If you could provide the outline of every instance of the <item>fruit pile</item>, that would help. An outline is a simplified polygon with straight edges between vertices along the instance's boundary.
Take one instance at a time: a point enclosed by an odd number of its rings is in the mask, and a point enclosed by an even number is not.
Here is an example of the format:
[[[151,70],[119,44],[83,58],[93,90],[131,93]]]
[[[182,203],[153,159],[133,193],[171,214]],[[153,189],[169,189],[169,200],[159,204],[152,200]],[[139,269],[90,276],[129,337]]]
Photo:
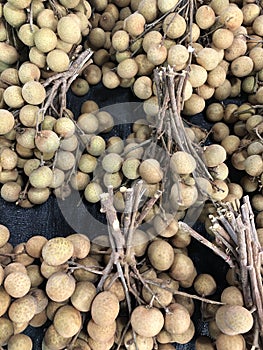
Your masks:
[[[235,208],[234,218],[238,217],[239,203],[244,193],[252,194],[252,206],[256,213],[259,241],[263,225],[262,182],[263,165],[262,156],[263,50],[262,46],[263,26],[262,4],[251,1],[210,0],[206,4],[173,0],[20,0],[9,0],[0,2],[0,195],[6,201],[27,208],[44,203],[53,194],[64,201],[75,190],[91,205],[101,202],[101,212],[106,214],[109,231],[108,237],[98,237],[93,241],[79,233],[48,240],[42,236],[35,236],[14,247],[8,242],[10,233],[7,227],[0,225],[0,293],[2,302],[0,308],[0,345],[9,349],[32,349],[32,340],[22,332],[29,326],[39,327],[47,324],[42,349],[102,349],[169,350],[174,348],[172,343],[187,344],[193,337],[196,329],[192,319],[195,298],[203,302],[209,323],[210,338],[204,336],[196,339],[196,349],[241,350],[252,344],[255,349],[262,344],[255,321],[242,294],[242,277],[239,283],[228,278],[229,286],[223,291],[220,302],[207,300],[218,290],[213,276],[199,273],[187,251],[192,235],[180,225],[180,219],[192,224],[199,217],[218,247],[226,254],[233,243],[229,237],[220,244],[214,230],[214,216],[218,208]],[[87,99],[81,104],[79,114],[67,107],[68,90],[77,97],[85,97],[92,86],[100,83],[110,90],[118,87],[129,88],[141,104],[141,112],[132,122],[129,136],[115,135],[115,115],[100,109],[95,101]],[[207,133],[200,128],[182,120],[202,112],[212,124],[211,134],[214,143],[204,146]],[[229,161],[242,177],[240,184],[230,182]],[[229,98],[240,99],[240,104],[222,102]],[[192,287],[197,296],[180,291]],[[255,336],[253,342],[249,332],[253,330]]]

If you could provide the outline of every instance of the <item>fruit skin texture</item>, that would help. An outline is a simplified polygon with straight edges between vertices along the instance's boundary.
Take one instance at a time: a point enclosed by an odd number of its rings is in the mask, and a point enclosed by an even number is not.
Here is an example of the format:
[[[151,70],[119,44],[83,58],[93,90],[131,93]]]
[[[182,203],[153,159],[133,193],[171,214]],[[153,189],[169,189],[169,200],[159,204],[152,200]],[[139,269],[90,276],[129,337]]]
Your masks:
[[[134,331],[141,336],[150,337],[156,336],[161,330],[164,324],[164,318],[160,310],[154,307],[150,308],[148,308],[144,306],[137,306],[133,311],[131,315],[131,324]]]
[[[80,312],[72,306],[70,305],[65,305],[58,309],[56,313],[53,321],[55,328],[60,335],[66,338],[68,337],[72,337],[74,335],[78,332],[80,328],[82,323],[81,316]]]
[[[42,256],[45,262],[50,265],[56,266],[60,265],[64,263],[72,256],[74,251],[74,247],[72,242],[63,237],[56,237],[51,239],[43,246],[42,251]]]
[[[102,327],[114,322],[119,312],[119,302],[115,294],[112,293],[108,291],[104,291],[100,293],[95,297],[91,306],[91,312],[92,318],[97,325],[102,326]]]
[[[252,328],[253,324],[253,317],[249,311],[245,308],[239,305],[224,305],[219,308],[216,313],[216,322],[219,329],[225,334],[229,335],[233,335],[242,334],[248,332]]]

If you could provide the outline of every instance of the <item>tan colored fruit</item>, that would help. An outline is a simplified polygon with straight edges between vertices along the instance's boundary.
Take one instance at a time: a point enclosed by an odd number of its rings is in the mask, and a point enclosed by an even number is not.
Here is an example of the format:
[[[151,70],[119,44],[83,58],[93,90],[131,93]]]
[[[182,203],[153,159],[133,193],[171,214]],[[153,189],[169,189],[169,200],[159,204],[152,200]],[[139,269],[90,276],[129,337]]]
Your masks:
[[[42,53],[46,53],[54,49],[55,49],[57,42],[57,37],[53,30],[49,29],[51,28],[44,27],[42,28],[41,28],[34,33],[34,40],[36,48],[42,52]]]
[[[5,289],[9,295],[15,298],[19,298],[25,296],[28,292],[31,286],[31,282],[29,277],[27,274],[20,272],[12,272],[5,278],[4,285]]]
[[[213,69],[218,65],[219,61],[218,54],[216,50],[212,48],[205,47],[198,52],[196,59],[197,63],[201,65],[203,67],[208,71],[212,70]]]
[[[217,67],[212,70],[208,73],[207,82],[211,87],[216,88],[222,85],[224,82],[226,78],[226,72],[224,68],[219,65]]]
[[[186,27],[186,22],[184,18],[179,14],[174,12],[175,13],[171,13],[164,19],[163,24],[163,30],[166,35],[171,39],[176,39],[180,37],[185,33]]]
[[[259,176],[263,171],[263,163],[262,159],[260,155],[249,155],[244,162],[245,171],[251,176]]]
[[[61,336],[66,338],[74,336],[80,329],[82,324],[82,321],[80,311],[79,311],[72,306],[70,305],[67,305],[60,307],[55,314],[53,322],[54,326],[56,330]]]
[[[197,94],[193,93],[190,98],[186,101],[185,102],[183,112],[186,116],[191,116],[200,113],[204,110],[205,106],[205,100]]]
[[[47,329],[44,336],[44,343],[47,348],[47,350],[50,349],[62,349],[66,347],[69,343],[71,339],[70,337],[65,338],[60,335],[59,334],[56,330],[53,324],[51,324]]]
[[[186,210],[184,209],[188,208],[195,203],[198,197],[198,193],[197,188],[195,185],[187,185],[183,183],[179,183],[175,182],[172,187],[170,193],[170,200],[172,205],[174,209],[178,210],[179,208],[182,210]]]
[[[211,295],[215,293],[217,287],[216,283],[214,279],[211,275],[207,274],[199,274],[195,280],[194,283],[194,288],[197,293],[202,296],[207,296]]]
[[[189,257],[183,254],[177,253],[174,256],[174,260],[169,271],[169,275],[174,279],[180,281],[186,280],[192,275],[194,271],[194,267],[193,262]]]
[[[242,292],[238,288],[234,286],[230,286],[230,287],[225,288],[221,294],[221,301],[224,303],[231,305],[238,305],[243,306],[244,303],[243,298]]]
[[[167,49],[164,45],[160,44],[155,44],[150,45],[147,52],[147,58],[153,65],[157,66],[163,64],[167,57]]]
[[[219,28],[213,33],[212,38],[213,43],[217,48],[222,49],[226,49],[232,45],[234,39],[234,35],[233,32],[228,29],[224,28]]]
[[[214,346],[211,340],[208,336],[200,336],[196,339],[195,344],[195,349],[198,350],[214,350]]]
[[[24,105],[25,101],[22,95],[22,88],[19,86],[9,86],[4,90],[3,97],[4,101],[9,107],[14,108],[20,108]]]
[[[216,346],[217,350],[243,350],[245,346],[245,341],[242,335],[232,335],[234,336],[224,334],[220,334],[216,339]]]
[[[1,300],[0,309],[0,317],[4,315],[6,313],[11,302],[11,298],[10,296],[5,290],[3,286],[0,286],[0,296]],[[0,340],[1,338],[1,331],[0,333]],[[0,342],[1,344],[1,339]],[[1,320],[1,317],[0,319]],[[0,322],[1,324],[1,321]]]
[[[167,238],[172,237],[176,235],[178,231],[178,222],[176,218],[171,214],[167,213],[164,214],[166,215],[158,215],[154,217],[154,219],[153,224],[157,234],[161,236],[161,237],[165,237]]]
[[[193,156],[190,154],[186,152],[180,151],[176,151],[172,156],[170,160],[170,167],[172,171],[176,174],[183,175],[190,174],[195,171],[196,166],[196,162]]]
[[[2,346],[6,345],[8,341],[13,334],[14,330],[12,322],[7,318],[5,317],[0,317],[0,345]]]
[[[94,298],[96,295],[96,290],[95,285],[88,281],[79,281],[81,282],[77,282],[76,287],[73,294],[71,295],[70,299],[73,306],[78,310],[82,312],[86,312],[90,311],[92,302]]]
[[[116,321],[115,321],[112,323],[105,326],[100,326],[95,323],[93,319],[90,319],[87,325],[87,331],[90,337],[96,341],[99,342],[106,343],[111,340],[115,333],[116,329]]]
[[[178,334],[176,335],[182,334],[186,332],[190,325],[190,316],[188,311],[183,305],[176,303],[171,303],[168,308],[169,312],[165,314],[165,319],[164,326],[165,330],[169,332],[171,334]]]
[[[260,36],[262,36],[263,32],[262,26],[263,20],[263,15],[261,15],[257,17],[253,22],[252,26],[254,33]]]
[[[91,314],[93,319],[96,324],[103,327],[114,322],[119,312],[119,302],[115,294],[112,293],[108,291],[105,291],[101,292],[95,297],[91,306]]]
[[[139,168],[139,171],[140,175],[144,181],[145,180],[148,183],[153,184],[151,183],[156,183],[161,181],[163,176],[163,172],[158,161],[154,159],[147,159],[142,162]]]
[[[67,274],[64,272],[56,272],[49,277],[47,281],[46,288],[46,292],[49,298],[54,301],[59,302],[61,302],[67,300],[73,293],[75,289],[75,279],[71,276]]]
[[[160,284],[160,288],[158,285],[151,284],[149,281],[148,286],[149,287],[143,286],[142,293],[143,299],[144,299],[146,303],[150,303],[154,295],[156,296],[153,302],[153,306],[160,308],[167,307],[172,301],[173,297],[173,293],[170,291],[166,290],[162,287],[161,286],[163,282],[163,280],[158,278],[155,278],[150,280],[154,283]]]
[[[6,134],[11,131],[14,125],[14,117],[12,113],[5,109],[0,109],[0,135],[2,135]]]
[[[18,53],[16,49],[12,46],[6,43],[2,42],[0,42],[0,61],[7,64],[7,65],[11,65],[15,63],[18,59]]]
[[[240,8],[235,4],[230,4],[230,5],[220,12],[219,21],[220,23],[224,24],[226,28],[232,30],[230,31],[234,31],[240,27],[243,21],[243,14]]]
[[[63,237],[55,237],[46,242],[42,249],[42,256],[45,262],[48,264],[56,266],[60,265],[64,263],[69,259],[72,257],[74,251],[74,247],[72,242]]]
[[[32,319],[36,312],[37,308],[37,303],[34,297],[33,297],[29,295],[24,296],[24,297],[14,300],[11,304],[8,311],[8,315],[11,320],[12,321],[18,323],[28,322]]]
[[[233,335],[242,334],[248,332],[252,328],[253,324],[253,317],[247,309],[242,306],[238,305],[225,305],[220,307],[216,313],[216,321],[217,325],[221,331],[225,334],[229,335]]]
[[[230,67],[232,74],[237,77],[244,77],[249,75],[252,71],[254,66],[253,61],[250,57],[246,56],[242,56],[233,60]]]
[[[85,281],[96,282],[96,281],[98,278],[98,274],[91,272],[87,270],[78,269],[76,270],[75,270],[73,275],[77,281]],[[89,267],[95,269],[100,266],[99,262],[94,258],[90,256],[85,257],[87,258],[77,260],[77,263],[84,266],[85,267]]]
[[[149,245],[147,254],[149,259],[151,263],[154,268],[160,271],[164,271],[169,269],[172,266],[174,258],[174,254],[172,246],[167,242],[161,239],[159,239],[154,241]]]
[[[221,145],[213,144],[214,145],[210,145],[205,148],[203,156],[205,164],[209,167],[215,167],[226,160],[226,152],[225,150]]]
[[[84,194],[86,200],[91,203],[96,203],[100,201],[100,196],[103,192],[103,191],[100,185],[94,182],[92,182],[88,184],[85,189]]]
[[[127,31],[132,37],[135,37],[139,35],[144,31],[144,27],[146,22],[145,18],[140,13],[136,12],[135,12],[125,19],[123,25],[123,29]]]
[[[205,68],[204,68],[200,65],[194,64],[190,64],[189,80],[191,84],[194,88],[202,86],[206,81],[207,79],[207,72]]]
[[[55,49],[50,51],[47,55],[46,60],[48,67],[53,71],[57,73],[60,73],[65,71],[68,70],[70,61],[68,56],[67,53],[60,49],[56,48]]]
[[[22,189],[20,185],[16,182],[12,181],[5,182],[1,189],[1,196],[5,201],[10,202],[16,202],[19,198],[20,193]]]
[[[41,104],[45,99],[46,97],[46,91],[42,84],[40,82],[34,81],[29,81],[25,83],[22,88],[22,96],[25,101],[30,104],[35,105]]]
[[[57,27],[57,31],[59,38],[67,43],[73,44],[77,44],[81,38],[81,32],[80,27],[78,23],[74,18],[69,15],[63,17],[61,17],[58,22]]]
[[[16,334],[12,336],[11,336],[8,341],[8,349],[11,350],[18,350],[16,349],[25,350],[30,350],[33,348],[33,344],[32,340],[28,335],[24,334]]]
[[[215,22],[216,17],[214,12],[212,8],[210,6],[206,5],[201,5],[197,10],[195,15],[195,19],[198,26],[202,29],[207,29],[211,27]]]
[[[165,13],[173,9],[174,7],[178,2],[178,0],[159,0],[157,1],[158,9],[159,9],[161,13]]]
[[[154,31],[150,31],[144,35],[142,43],[143,49],[146,53],[147,53],[149,49],[153,44],[157,45],[161,44],[162,38],[162,36],[160,32],[158,31],[152,30]]]
[[[149,77],[145,76],[141,76],[136,79],[133,86],[133,91],[135,95],[139,98],[144,100],[150,98],[152,95],[152,81]]]
[[[133,311],[131,315],[131,325],[134,331],[140,335],[143,336],[147,337],[151,337],[155,336],[159,333],[162,328],[164,324],[164,318],[160,310],[154,307],[150,308],[151,307],[148,308],[144,306],[137,306]]]

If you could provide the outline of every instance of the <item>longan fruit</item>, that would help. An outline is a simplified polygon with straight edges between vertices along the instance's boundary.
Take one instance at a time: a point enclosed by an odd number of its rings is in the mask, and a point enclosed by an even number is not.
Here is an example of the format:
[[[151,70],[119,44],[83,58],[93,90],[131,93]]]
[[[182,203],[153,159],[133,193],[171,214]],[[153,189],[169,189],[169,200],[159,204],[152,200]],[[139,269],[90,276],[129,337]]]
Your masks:
[[[231,305],[238,305],[243,306],[244,304],[243,296],[241,291],[235,286],[229,286],[231,287],[226,287],[221,294],[221,301],[224,303]]]
[[[55,272],[48,278],[46,286],[46,292],[49,298],[54,301],[58,302],[62,302],[66,300],[71,297],[75,289],[75,285],[76,283],[74,278],[70,275],[64,272]]]
[[[157,2],[158,8],[161,13],[165,13],[173,9],[178,2],[178,0],[158,0]]]
[[[94,182],[90,182],[86,187],[84,191],[84,195],[86,200],[91,203],[96,203],[100,201],[100,196],[103,192],[102,187],[98,184]]]
[[[113,153],[109,153],[104,156],[101,163],[104,170],[109,173],[113,173],[117,172],[121,169],[123,160],[121,156],[119,154]]]
[[[211,87],[216,88],[222,85],[224,82],[226,78],[226,73],[224,69],[224,68],[219,65],[217,67],[210,71],[209,72],[207,78],[207,82]]]
[[[263,15],[258,15],[260,16],[256,16],[258,17],[254,19],[252,26],[253,30],[256,35],[262,36],[263,34],[262,24],[263,22]]]
[[[203,154],[203,158],[205,163],[208,167],[215,167],[226,160],[226,152],[224,148],[220,145],[214,144],[206,147]]]
[[[204,110],[205,106],[205,100],[197,94],[193,93],[189,99],[185,101],[184,107],[183,110],[184,115],[189,116],[191,116],[200,113]]]
[[[29,174],[29,178],[30,184],[36,188],[45,188],[49,186],[51,184],[53,176],[52,170],[47,166],[42,166],[34,170]]]
[[[57,37],[55,33],[52,29],[46,27],[42,27],[44,28],[41,28],[34,33],[34,42],[37,49],[43,53],[46,53],[54,49],[55,49],[57,42]]]
[[[102,76],[102,81],[104,86],[109,89],[113,89],[117,88],[120,84],[120,77],[114,72],[110,70],[104,72]]]
[[[101,133],[107,133],[111,131],[115,125],[113,117],[109,112],[102,110],[95,114],[97,118],[99,123],[99,127],[98,132]]]
[[[72,257],[74,251],[74,247],[73,243],[69,240],[63,237],[54,237],[47,241],[42,248],[42,256],[45,262],[50,265],[57,266],[62,264]]]
[[[73,274],[75,279],[78,281],[83,281],[96,282],[97,278],[98,280],[98,276],[97,274],[84,269],[76,269]],[[99,262],[93,257],[92,257],[88,255],[88,256],[83,259],[78,259],[75,261],[79,264],[89,268],[95,269],[100,266]]]
[[[77,44],[81,38],[81,32],[80,27],[74,18],[69,15],[61,17],[58,21],[57,26],[57,33],[61,40],[65,41],[67,43],[73,44]]]
[[[242,37],[238,36],[236,37],[234,37],[234,39],[231,45],[226,49],[225,50],[224,58],[228,61],[232,61],[237,58],[241,56],[245,55],[247,48],[246,40],[245,42]]]
[[[70,61],[69,58],[68,54],[64,51],[58,48],[54,48],[54,49],[49,51],[47,55],[46,60],[48,66],[53,72],[60,73],[68,70]]]
[[[212,48],[204,47],[206,48],[202,48],[198,53],[196,59],[197,63],[201,65],[203,67],[208,71],[215,69],[219,62],[218,54],[216,50]]]
[[[183,254],[177,253],[175,254],[174,255],[174,260],[169,271],[169,275],[174,279],[180,281],[186,280],[189,276],[191,276],[194,270],[194,268],[193,261],[187,256]]]
[[[194,288],[197,293],[202,296],[208,296],[214,294],[216,290],[217,286],[215,281],[213,277],[209,274],[199,274],[196,278],[194,282]]]
[[[2,346],[6,345],[11,336],[13,335],[14,331],[13,325],[11,321],[8,318],[4,317],[0,317],[0,345]]]
[[[100,156],[104,152],[106,147],[106,143],[104,139],[101,136],[97,135],[92,135],[89,139],[86,148],[87,152],[93,156]]]
[[[205,335],[198,337],[195,342],[195,349],[198,350],[214,350],[214,346],[211,340],[208,336],[203,336]]]
[[[219,22],[225,26],[226,28],[232,30],[230,31],[234,31],[237,29],[242,25],[243,19],[243,13],[241,9],[235,4],[230,4],[230,5],[220,12],[219,18]]]
[[[90,311],[92,302],[94,298],[96,295],[96,289],[93,283],[92,283],[88,281],[80,281],[76,283],[76,286],[74,291],[70,298],[72,305],[78,310],[82,312],[86,312]]]
[[[56,330],[61,336],[66,338],[74,336],[80,329],[82,324],[82,321],[80,311],[70,305],[66,305],[60,307],[55,314],[53,321],[54,326]]]
[[[229,136],[230,132],[229,128],[226,123],[220,122],[216,122],[213,126],[211,130],[212,130],[212,135],[213,139],[217,142],[219,142],[223,141],[225,137]]]
[[[204,68],[200,65],[195,64],[191,64],[190,67],[189,77],[189,81],[194,88],[202,86],[206,81],[207,79],[207,72],[205,68]]]
[[[221,331],[225,334],[229,335],[233,335],[242,334],[248,332],[252,328],[253,324],[253,317],[251,313],[247,309],[242,306],[238,305],[223,305],[217,310],[215,318],[217,325]]]
[[[257,141],[253,141],[247,148],[247,151],[248,155],[259,154],[259,155],[262,154],[263,150],[263,146],[261,142]]]
[[[172,301],[173,297],[173,293],[170,291],[166,290],[163,288],[161,286],[163,282],[161,279],[157,278],[150,279],[155,283],[160,283],[160,286],[149,283],[147,289],[146,286],[143,286],[142,291],[142,296],[146,303],[150,303],[153,297],[154,294],[156,297],[153,302],[153,306],[160,308],[168,306]]]
[[[6,292],[3,286],[0,286],[0,297],[1,301],[0,308],[0,321],[2,316],[6,313],[11,302],[11,298],[9,294]],[[0,339],[1,339],[1,335],[0,335]],[[1,340],[0,341],[1,344]],[[1,331],[0,333],[1,334]]]
[[[169,243],[162,239],[159,239],[154,241],[150,244],[148,248],[147,255],[150,261],[152,266],[156,269],[160,271],[164,271],[169,269],[172,265],[174,260],[174,254],[172,246]]]
[[[207,29],[211,27],[215,22],[216,17],[214,12],[212,8],[210,6],[206,5],[201,5],[197,10],[195,14],[195,20],[197,25],[202,29]]]
[[[165,319],[164,326],[165,330],[169,332],[171,334],[178,334],[176,335],[182,334],[187,331],[190,325],[190,315],[187,309],[182,305],[178,303],[171,303],[168,308],[169,312],[165,314]]]
[[[163,176],[163,172],[158,161],[154,159],[147,159],[142,162],[141,163],[139,167],[139,172],[142,179],[151,184],[160,182],[162,180]]]
[[[231,62],[230,68],[233,75],[237,77],[244,77],[249,75],[252,71],[254,66],[253,61],[250,57],[246,56],[242,56],[235,59]]]
[[[149,49],[153,44],[157,45],[161,44],[162,38],[162,36],[160,32],[155,30],[151,31],[150,31],[144,35],[142,43],[143,49],[146,53],[147,53]]]
[[[35,265],[31,265],[27,266],[27,272],[28,276],[30,279],[31,283],[31,287],[34,288],[40,286],[44,280],[43,276],[41,274],[39,265],[33,264]]]
[[[44,310],[34,316],[29,322],[29,325],[32,327],[36,328],[44,326],[48,319],[46,315],[46,310]]]
[[[146,23],[150,23],[154,21],[157,18],[158,12],[157,2],[154,0],[143,0],[139,3],[138,7],[138,11],[141,15],[142,14],[146,21]]]
[[[226,151],[227,154],[230,155],[237,151],[240,145],[240,140],[238,136],[234,135],[227,135],[221,142],[221,146],[223,146]]]
[[[245,341],[242,335],[233,335],[219,334],[217,338],[216,339],[216,346],[217,350],[243,350],[245,345]]]
[[[49,28],[55,32],[56,30],[58,21],[53,11],[54,10],[43,8],[45,9],[40,10],[38,14],[37,13],[36,22],[39,28],[45,27]]]
[[[101,68],[94,64],[90,64],[88,67],[87,66],[83,72],[83,75],[87,81],[90,85],[94,85],[98,84],[101,80],[102,76],[102,73]]]
[[[156,336],[160,331],[162,328],[164,324],[164,318],[160,310],[154,307],[148,308],[144,306],[140,305],[133,309],[131,316],[131,325],[134,331],[141,336],[150,337]]]
[[[0,224],[0,247],[3,247],[8,241],[10,237],[10,232],[8,228],[4,225]]]
[[[12,113],[5,109],[0,109],[0,135],[2,135],[6,134],[12,130],[15,122],[14,117]]]
[[[81,171],[88,174],[94,172],[97,166],[97,159],[91,155],[87,154],[82,154],[79,161],[78,166]]]
[[[43,189],[37,188],[39,189],[31,187],[28,192],[28,198],[32,204],[41,204],[47,201],[49,197],[50,193],[50,192],[49,188],[41,188]]]
[[[174,217],[172,214],[166,213],[163,216],[159,215],[155,216],[154,219],[153,224],[157,234],[161,236],[161,237],[165,237],[167,238],[172,237],[177,234],[178,230],[178,222]]]
[[[28,335],[24,334],[14,334],[9,338],[8,343],[7,345],[9,350],[30,350],[33,348],[33,344],[32,340]]]
[[[0,192],[3,199],[8,202],[16,202],[19,198],[22,189],[21,187],[18,183],[13,181],[9,181],[9,182],[4,183],[2,187]]]
[[[174,153],[170,159],[170,167],[173,173],[181,175],[190,174],[195,171],[196,166],[196,162],[193,156],[189,153],[182,151],[178,151]]]
[[[71,255],[75,258],[81,259],[85,258],[88,254],[90,250],[90,242],[89,238],[85,235],[80,233],[76,233],[69,235],[65,238],[68,240],[72,242],[74,250],[73,251],[73,255]]]
[[[13,108],[20,108],[24,105],[25,101],[22,95],[22,89],[20,86],[16,86],[14,85],[8,87],[4,90],[3,97],[4,102],[10,107]]]
[[[23,98],[28,104],[37,105],[41,104],[45,99],[46,97],[46,91],[42,84],[40,82],[32,80],[25,83],[22,88],[22,96]]]
[[[123,27],[123,29],[127,31],[132,37],[135,37],[141,34],[144,30],[144,28],[146,21],[142,14],[138,13],[139,12],[134,12],[124,20]]]
[[[70,343],[71,339],[71,337],[62,337],[56,330],[53,324],[52,324],[46,329],[44,337],[44,345],[47,346],[48,349],[62,349],[66,347]]]
[[[107,291],[104,291],[97,294],[92,303],[91,308],[91,314],[92,318],[96,324],[103,327],[114,322],[119,312],[119,302],[116,296],[116,295],[111,292]]]
[[[28,322],[32,319],[36,312],[37,308],[37,303],[34,297],[29,295],[27,295],[13,301],[10,306],[8,311],[8,315],[11,321],[15,322],[16,323],[21,323]]]
[[[234,39],[234,35],[233,32],[228,29],[224,28],[218,28],[212,35],[212,41],[215,46],[220,49],[226,49],[232,45]]]
[[[122,165],[122,171],[125,177],[126,177],[133,180],[137,179],[140,175],[138,171],[140,164],[140,160],[139,160],[135,158],[129,158],[125,160]]]
[[[16,49],[12,46],[6,43],[2,42],[0,44],[0,61],[7,64],[7,65],[11,65],[18,61],[18,53]]]
[[[136,96],[140,99],[145,100],[151,97],[152,95],[152,80],[147,76],[139,76],[135,81],[133,87],[133,91]]]
[[[28,275],[22,272],[12,272],[6,277],[4,281],[4,285],[5,289],[9,295],[15,298],[20,298],[26,295],[30,289],[31,287],[31,281]]]
[[[174,12],[172,13],[171,13],[164,19],[162,28],[163,28],[164,33],[171,39],[176,39],[180,37],[185,33],[186,29],[186,22],[184,18],[179,14],[175,12]]]
[[[115,321],[112,323],[108,324],[105,326],[101,326],[95,323],[93,319],[90,319],[87,325],[87,331],[90,337],[93,339],[98,342],[102,342],[102,343],[110,341],[114,335],[116,330],[116,321]]]
[[[251,155],[247,157],[244,162],[244,170],[251,176],[259,176],[263,171],[263,164],[262,157],[259,155]]]
[[[120,62],[117,67],[117,73],[121,78],[128,79],[132,78],[136,75],[138,70],[138,66],[134,58],[127,58]]]

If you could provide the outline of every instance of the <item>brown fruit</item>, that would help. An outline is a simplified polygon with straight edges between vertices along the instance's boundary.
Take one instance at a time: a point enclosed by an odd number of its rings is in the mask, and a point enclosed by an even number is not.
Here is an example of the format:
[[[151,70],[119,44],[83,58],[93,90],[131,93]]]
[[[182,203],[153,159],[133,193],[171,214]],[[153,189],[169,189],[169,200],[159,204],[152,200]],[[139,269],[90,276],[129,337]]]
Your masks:
[[[154,307],[147,307],[140,305],[142,306],[138,306],[132,311],[131,318],[131,325],[134,331],[141,336],[150,337],[156,336],[160,331],[162,328],[164,324],[164,318],[160,310]]]
[[[91,306],[91,314],[93,319],[96,324],[103,327],[114,322],[119,312],[119,302],[116,296],[116,295],[111,292],[107,291],[103,291],[98,294],[97,295],[94,299]]]

